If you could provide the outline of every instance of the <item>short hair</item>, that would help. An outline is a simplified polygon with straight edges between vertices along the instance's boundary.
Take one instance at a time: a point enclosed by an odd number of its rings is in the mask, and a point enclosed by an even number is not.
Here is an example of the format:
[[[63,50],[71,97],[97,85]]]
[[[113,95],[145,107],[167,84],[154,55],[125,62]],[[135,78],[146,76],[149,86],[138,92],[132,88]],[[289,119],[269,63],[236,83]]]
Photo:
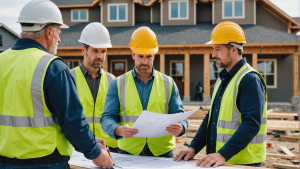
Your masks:
[[[223,44],[223,46],[224,46],[229,50],[232,48],[230,47],[234,47],[234,46],[227,44]],[[241,49],[237,48],[239,56],[240,55],[244,54],[243,53],[243,51]],[[244,44],[240,44],[238,45],[242,45]]]
[[[89,46],[90,45],[84,44],[82,45],[85,47],[86,51],[88,50]]]
[[[21,32],[21,36],[22,38],[26,37],[33,38],[37,38],[41,37],[48,28],[49,27],[51,26],[53,29],[52,28],[53,32],[57,29],[55,28],[59,28],[60,26],[59,24],[53,23],[49,23],[40,30],[38,31],[23,31]],[[22,26],[32,26],[35,24],[21,23]]]

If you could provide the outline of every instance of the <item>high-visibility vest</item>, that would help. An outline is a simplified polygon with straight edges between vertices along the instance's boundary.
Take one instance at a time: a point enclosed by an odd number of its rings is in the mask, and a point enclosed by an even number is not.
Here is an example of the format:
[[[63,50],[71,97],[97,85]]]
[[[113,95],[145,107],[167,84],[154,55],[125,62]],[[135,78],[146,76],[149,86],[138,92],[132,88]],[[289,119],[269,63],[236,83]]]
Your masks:
[[[117,81],[118,91],[118,95],[120,102],[119,122],[118,124],[123,126],[123,125],[127,124],[131,127],[143,111],[143,108],[141,102],[135,83],[134,78],[131,71],[118,77]],[[156,156],[164,154],[174,149],[175,147],[175,137],[171,135],[166,136],[153,138],[133,137],[127,139],[123,138],[119,140],[118,144],[120,149],[124,150],[134,155],[139,155],[142,151],[146,143],[147,143],[151,152]],[[147,111],[162,114],[168,114],[169,108],[168,104],[170,99],[173,86],[171,78],[166,75],[154,70],[155,75],[147,107]]]
[[[57,120],[49,110],[45,102],[43,86],[46,72],[49,65],[56,57],[37,48],[29,48],[31,49],[17,50],[12,50],[10,49],[0,54],[0,139],[0,155],[10,158],[25,159],[43,157],[52,154],[57,147],[60,155],[71,156],[73,150],[72,146],[61,131],[61,127],[57,122]]]
[[[91,129],[95,134],[97,138],[101,138],[104,139],[107,145],[116,149],[118,145],[117,140],[116,140],[108,135],[102,130],[102,126],[100,123],[100,121],[103,111],[106,98],[106,93],[107,95],[108,88],[111,82],[115,77],[111,74],[101,69],[101,78],[97,95],[96,103],[94,100],[89,87],[83,74],[80,67],[78,66],[75,68],[70,70],[70,72],[74,78],[76,82],[77,89],[79,96],[81,102],[83,107],[83,113],[86,117]]]
[[[234,134],[237,129],[242,121],[241,114],[237,108],[236,101],[237,96],[240,82],[247,73],[254,72],[261,76],[262,79],[264,79],[259,72],[252,68],[249,64],[244,64],[231,80],[228,85],[226,89],[222,98],[221,105],[219,112],[219,116],[217,126],[217,130],[216,151],[222,148]],[[266,148],[267,126],[267,96],[264,105],[264,110],[261,122],[261,128],[257,134],[252,140],[245,148],[230,159],[225,163],[232,164],[248,164],[259,163],[263,162],[266,158]],[[216,94],[222,82],[219,77],[216,83],[211,102],[211,104],[208,123],[210,121],[212,108]]]

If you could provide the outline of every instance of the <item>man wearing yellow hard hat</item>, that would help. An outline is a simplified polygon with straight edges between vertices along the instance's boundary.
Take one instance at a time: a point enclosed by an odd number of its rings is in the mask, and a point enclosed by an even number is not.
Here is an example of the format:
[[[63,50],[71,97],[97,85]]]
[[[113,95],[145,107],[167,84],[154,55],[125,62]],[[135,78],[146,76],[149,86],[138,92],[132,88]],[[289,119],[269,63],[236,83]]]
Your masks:
[[[132,57],[134,60],[135,66],[132,71],[126,73],[113,80],[110,85],[107,94],[104,110],[102,115],[101,122],[103,129],[109,136],[118,140],[119,149],[121,154],[127,154],[151,156],[173,157],[173,150],[175,147],[175,137],[183,135],[188,130],[188,124],[187,120],[180,121],[178,124],[169,126],[165,129],[171,134],[166,136],[153,138],[132,137],[139,132],[137,129],[132,129],[131,127],[144,109],[155,113],[164,114],[182,113],[184,111],[177,87],[172,79],[166,75],[154,69],[153,66],[155,55],[158,51],[158,45],[155,33],[149,27],[141,27],[133,32],[129,47],[132,51]]]
[[[267,90],[265,81],[261,74],[254,69],[247,63],[246,59],[242,57],[243,51],[243,44],[246,43],[245,35],[242,29],[238,24],[231,22],[222,22],[215,27],[211,36],[211,41],[206,44],[213,44],[213,52],[212,56],[216,61],[219,68],[224,68],[220,73],[213,92],[210,110],[203,121],[196,135],[188,149],[182,151],[173,159],[179,161],[183,156],[185,160],[191,159],[205,146],[207,155],[197,162],[197,166],[204,167],[216,167],[224,163],[256,166],[260,166],[266,157],[267,117],[266,111],[267,105]]]

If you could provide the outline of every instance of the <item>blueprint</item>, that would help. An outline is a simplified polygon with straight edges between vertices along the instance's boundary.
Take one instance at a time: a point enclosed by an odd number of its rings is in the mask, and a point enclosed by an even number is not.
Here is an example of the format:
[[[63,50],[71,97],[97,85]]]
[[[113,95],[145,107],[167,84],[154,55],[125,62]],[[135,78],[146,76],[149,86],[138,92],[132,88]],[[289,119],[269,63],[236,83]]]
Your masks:
[[[157,157],[141,156],[136,156],[132,155],[122,154],[110,153],[112,154],[112,158],[114,162],[114,169],[199,169],[199,167],[196,167],[196,162],[183,161],[183,160],[179,162],[175,162],[172,158]],[[73,150],[73,154],[69,162],[70,165],[87,168],[92,169],[99,169],[102,167],[99,167],[95,166],[93,162],[91,160],[87,160],[81,153],[74,151]],[[216,168],[219,169],[238,169],[233,167],[220,166]]]
[[[142,113],[133,125],[132,128],[140,130],[138,131],[140,132],[133,136],[134,137],[149,137],[147,138],[154,137],[160,137],[168,135],[171,135],[166,131],[166,127],[167,127],[172,124],[174,125],[181,121],[185,119],[200,109],[196,109],[191,111],[183,113],[169,114],[160,114],[147,111],[143,111]]]

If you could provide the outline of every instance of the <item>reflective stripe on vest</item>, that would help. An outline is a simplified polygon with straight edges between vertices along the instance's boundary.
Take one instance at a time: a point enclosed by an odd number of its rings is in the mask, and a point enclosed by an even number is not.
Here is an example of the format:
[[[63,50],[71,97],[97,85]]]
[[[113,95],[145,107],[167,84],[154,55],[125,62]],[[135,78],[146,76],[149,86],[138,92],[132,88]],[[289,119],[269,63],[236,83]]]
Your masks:
[[[123,116],[119,117],[119,122],[135,122],[139,116],[126,116],[125,96],[125,84],[126,74],[122,74],[120,78],[120,100],[123,110]],[[165,94],[166,100],[170,99],[169,98],[170,90],[170,83],[168,78],[165,74],[161,74],[163,78],[165,90]],[[164,110],[164,114],[168,114],[168,110],[167,112],[168,106],[168,101],[167,101],[166,101]]]
[[[266,139],[267,137],[267,133],[264,134],[256,135],[252,140],[250,143],[263,143]],[[226,134],[222,134],[218,133],[218,141],[223,142],[228,142],[229,140],[232,136],[233,135]]]
[[[47,54],[42,57],[39,61],[34,71],[34,72],[31,84],[31,95],[33,107],[34,117],[21,117],[5,115],[0,115],[0,125],[18,127],[32,127],[36,128],[43,127],[51,126],[57,124],[58,124],[55,118],[52,116],[45,117],[43,100],[42,98],[41,91],[41,87],[43,79],[45,69],[49,61],[54,57],[56,56],[49,55]]]

